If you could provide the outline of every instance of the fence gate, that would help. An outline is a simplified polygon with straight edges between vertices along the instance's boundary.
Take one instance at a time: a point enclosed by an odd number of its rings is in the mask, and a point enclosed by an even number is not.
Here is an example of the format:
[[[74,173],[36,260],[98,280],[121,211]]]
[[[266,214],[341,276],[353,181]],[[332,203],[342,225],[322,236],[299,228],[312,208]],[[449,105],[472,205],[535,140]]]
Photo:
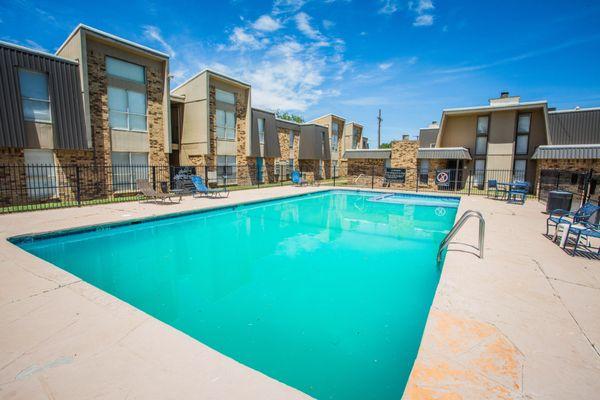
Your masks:
[[[600,175],[592,170],[584,171],[567,171],[561,170],[547,169],[541,171],[538,196],[541,201],[547,201],[548,193],[553,190],[561,190],[571,192],[573,195],[572,208],[577,208],[587,202],[598,204],[599,200],[599,194],[596,190],[597,184],[600,180]]]

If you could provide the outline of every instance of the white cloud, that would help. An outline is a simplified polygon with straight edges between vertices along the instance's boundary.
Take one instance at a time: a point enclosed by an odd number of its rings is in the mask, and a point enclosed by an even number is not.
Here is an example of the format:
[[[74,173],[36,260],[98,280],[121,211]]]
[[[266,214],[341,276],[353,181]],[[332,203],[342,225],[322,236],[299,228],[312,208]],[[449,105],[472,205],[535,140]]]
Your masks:
[[[176,53],[174,50],[166,41],[162,36],[159,28],[151,25],[147,25],[142,28],[144,28],[144,35],[147,39],[158,42],[161,45],[171,58],[176,58]]]
[[[409,8],[416,11],[418,14],[422,14],[426,11],[431,10],[435,8],[431,0],[420,0],[416,3],[412,2],[409,3]]]
[[[314,40],[322,40],[323,38],[322,34],[310,24],[311,17],[307,14],[303,12],[299,12],[301,13],[296,14],[294,18],[298,29],[305,35],[310,38]]]
[[[275,19],[268,15],[261,15],[252,25],[252,27],[257,30],[262,31],[269,32],[273,32],[281,28],[282,26],[279,20]]]
[[[229,46],[222,46],[218,47],[218,50],[237,50],[241,51],[250,50],[256,50],[264,48],[269,42],[269,38],[260,38],[241,27],[235,27],[233,31],[229,36],[230,44]]]
[[[383,71],[385,71],[389,69],[389,68],[393,66],[393,64],[392,62],[388,62],[386,63],[382,63],[378,64],[378,68]]]
[[[335,24],[335,22],[326,19],[322,21],[323,26],[325,29],[329,29],[333,27]]]
[[[296,12],[301,9],[306,2],[306,0],[275,0],[273,6],[273,13],[275,14],[292,13]]]
[[[26,39],[25,42],[26,47],[32,48],[32,49],[45,52],[48,52],[48,50],[43,46],[32,40],[28,39]]]
[[[413,10],[417,14],[413,23],[413,26],[429,26],[433,25],[434,20],[434,16],[429,12],[435,8],[431,0],[420,0],[417,2],[409,2],[409,9]]]
[[[366,36],[367,34],[367,32],[365,31],[361,31],[359,35],[362,36]]]
[[[416,17],[415,21],[413,22],[413,26],[429,26],[433,25],[433,16],[428,14],[423,14],[425,15],[420,15]]]
[[[398,4],[397,0],[382,0],[380,1],[384,4],[383,5],[379,10],[378,12],[381,14],[392,14],[398,11]]]
[[[364,97],[359,97],[351,99],[343,100],[341,102],[342,104],[354,106],[380,106],[384,104],[388,103],[388,99],[383,97],[371,96],[362,96]]]

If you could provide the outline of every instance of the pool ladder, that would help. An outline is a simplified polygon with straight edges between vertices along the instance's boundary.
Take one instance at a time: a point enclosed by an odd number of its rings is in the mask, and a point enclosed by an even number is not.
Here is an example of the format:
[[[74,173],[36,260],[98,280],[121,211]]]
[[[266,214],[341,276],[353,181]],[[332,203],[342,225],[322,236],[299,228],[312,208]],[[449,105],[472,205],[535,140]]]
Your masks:
[[[454,225],[450,231],[445,237],[441,243],[438,250],[437,257],[437,262],[440,263],[443,250],[449,246],[451,240],[465,223],[468,219],[473,218],[477,218],[479,221],[479,238],[478,242],[479,258],[483,258],[483,252],[485,229],[485,221],[482,215],[479,211],[471,210],[466,210],[460,218]]]

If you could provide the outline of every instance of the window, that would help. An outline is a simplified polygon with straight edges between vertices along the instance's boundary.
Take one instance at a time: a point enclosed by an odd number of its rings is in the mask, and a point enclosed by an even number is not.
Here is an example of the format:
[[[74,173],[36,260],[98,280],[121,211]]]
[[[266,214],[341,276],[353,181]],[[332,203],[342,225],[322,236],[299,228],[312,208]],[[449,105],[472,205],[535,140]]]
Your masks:
[[[489,122],[489,116],[479,116],[477,120],[477,135],[486,135],[488,134]]]
[[[225,103],[233,105],[235,105],[235,94],[233,93],[218,89],[216,89],[216,101]]]
[[[290,130],[289,133],[289,149],[293,149],[294,147],[294,138],[295,136],[292,130]]]
[[[333,152],[337,152],[338,150],[338,137],[337,133],[334,132],[331,137],[331,142],[330,144],[332,153]]]
[[[322,139],[322,153],[323,157],[325,155],[326,143],[326,132],[322,131],[321,133]]]
[[[521,181],[525,181],[526,175],[526,167],[527,161],[523,159],[519,159],[514,161],[514,180]]]
[[[475,186],[477,187],[482,186],[484,182],[485,168],[485,160],[481,159],[477,159],[479,160],[475,160],[475,168],[473,180]]]
[[[258,128],[259,142],[260,144],[264,144],[265,134],[265,119],[263,118],[258,118],[257,120]]]
[[[116,152],[112,152],[112,156],[113,190],[116,192],[124,192],[136,190],[136,180],[141,179],[147,180],[149,177],[148,153]]]
[[[147,131],[146,98],[145,92],[124,89],[113,86],[108,86],[108,93],[109,119],[111,128],[134,131]]]
[[[518,115],[517,126],[516,142],[515,147],[515,153],[520,155],[524,155],[528,153],[528,143],[530,130],[531,120],[531,113],[524,113]]]
[[[117,59],[110,57],[106,57],[106,70],[108,75],[114,77],[118,78],[132,81],[143,84],[145,83],[145,68],[142,66]]]
[[[429,160],[425,159],[421,159],[419,169],[420,167],[419,177],[420,183],[427,184],[428,184],[429,167]]]
[[[476,142],[475,153],[477,155],[485,155],[487,151],[487,136],[480,136],[476,138]]]
[[[479,116],[477,119],[476,137],[475,154],[478,155],[485,155],[487,152],[487,138],[489,130],[489,116]]]
[[[358,144],[358,130],[355,126],[353,129],[352,136],[352,149],[356,149]]]
[[[236,136],[235,133],[235,123],[236,125],[235,117],[235,113],[232,111],[228,111],[217,109],[216,112],[217,120],[216,124],[217,136],[218,139],[229,140],[235,140]]]
[[[57,189],[56,172],[54,162],[54,155],[52,150],[39,150],[24,150],[24,156],[26,168],[26,184],[28,197],[31,199],[40,200],[56,197],[58,193]]]
[[[48,78],[47,74],[23,69],[19,69],[19,81],[23,110],[23,116],[26,121],[45,122],[50,123],[52,122],[50,106],[50,102],[48,86]]]
[[[219,155],[217,158],[217,181],[219,185],[226,184],[237,184],[237,175],[236,156]]]

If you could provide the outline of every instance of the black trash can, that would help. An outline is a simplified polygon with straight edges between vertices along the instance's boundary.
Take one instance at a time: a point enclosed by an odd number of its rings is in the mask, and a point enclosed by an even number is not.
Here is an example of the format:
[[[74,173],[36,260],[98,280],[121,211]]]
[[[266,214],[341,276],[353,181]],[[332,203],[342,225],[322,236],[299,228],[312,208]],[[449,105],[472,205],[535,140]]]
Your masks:
[[[548,192],[548,198],[546,208],[546,212],[549,213],[554,210],[559,209],[570,211],[572,202],[573,195],[571,192],[558,190]]]

